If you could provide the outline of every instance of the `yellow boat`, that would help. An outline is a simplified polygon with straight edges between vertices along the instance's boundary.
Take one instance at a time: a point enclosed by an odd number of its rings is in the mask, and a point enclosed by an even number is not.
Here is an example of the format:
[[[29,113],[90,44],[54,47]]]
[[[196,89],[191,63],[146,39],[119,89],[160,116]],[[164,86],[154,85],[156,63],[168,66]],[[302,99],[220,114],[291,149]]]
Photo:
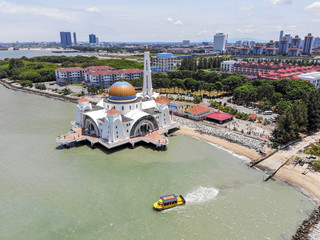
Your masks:
[[[185,204],[185,200],[182,195],[177,196],[177,195],[172,194],[170,195],[160,197],[159,201],[155,202],[153,205],[153,207],[154,209],[159,211],[167,209],[178,206],[183,205]]]

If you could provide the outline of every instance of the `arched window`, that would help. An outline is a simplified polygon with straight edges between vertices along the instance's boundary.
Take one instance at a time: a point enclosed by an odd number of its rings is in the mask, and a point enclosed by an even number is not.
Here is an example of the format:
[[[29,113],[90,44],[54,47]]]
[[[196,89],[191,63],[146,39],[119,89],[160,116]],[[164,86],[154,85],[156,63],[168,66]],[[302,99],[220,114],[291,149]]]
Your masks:
[[[122,106],[122,110],[124,110],[124,106]]]

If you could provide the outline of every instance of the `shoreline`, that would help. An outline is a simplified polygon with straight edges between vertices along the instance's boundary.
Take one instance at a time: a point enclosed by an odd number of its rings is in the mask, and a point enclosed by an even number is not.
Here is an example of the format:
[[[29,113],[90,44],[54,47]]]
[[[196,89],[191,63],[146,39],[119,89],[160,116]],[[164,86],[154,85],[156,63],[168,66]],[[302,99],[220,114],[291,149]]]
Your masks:
[[[20,86],[16,86],[9,82],[8,80],[4,79],[0,79],[0,84],[6,88],[14,91],[18,91],[26,93],[33,94],[45,97],[50,98],[57,100],[73,103],[76,103],[78,99],[77,97],[74,97],[62,95],[56,93],[44,92],[43,90],[39,90],[35,89],[27,88]]]
[[[200,133],[196,131],[196,129],[185,126],[180,126],[179,130],[174,132],[174,134],[187,136],[190,137],[197,138],[205,142],[211,143],[223,148],[224,149],[228,151],[230,151],[238,155],[243,156],[251,160],[252,161],[257,159],[261,157],[259,153],[254,150],[248,148],[235,143],[233,143],[224,139],[209,135]]]
[[[285,182],[294,187],[307,196],[315,202],[317,206],[320,206],[320,176],[318,173],[314,173],[310,172],[305,175],[301,174],[305,169],[299,166],[292,167],[289,162],[289,165],[284,166],[275,174],[275,178]],[[196,129],[184,126],[181,126],[179,130],[173,133],[177,135],[182,135],[199,139],[199,140],[203,141],[217,145],[227,151],[230,151],[236,154],[247,158],[253,161],[263,156],[253,150],[235,143],[230,142],[226,140],[213,136],[197,132]],[[287,156],[282,156],[282,159],[276,164],[272,167],[269,163],[270,159],[274,160],[274,159],[278,160],[279,156],[283,155],[283,151],[280,152],[268,157],[262,162],[256,165],[256,167],[264,172],[273,171],[280,165],[281,165],[283,161],[287,159]],[[311,185],[315,184],[316,186]]]
[[[293,168],[289,165],[285,165],[275,174],[274,178],[283,181],[300,192],[314,202],[316,206],[314,210],[307,219],[304,220],[297,229],[296,233],[292,237],[292,239],[304,239],[317,240],[318,232],[320,228],[320,174],[311,172],[305,175],[301,174],[305,169],[299,166]],[[216,145],[226,151],[231,152],[249,159],[251,162],[257,159],[257,155],[261,157],[263,156],[251,149],[210,135],[200,133],[194,128],[183,126],[173,134],[182,135],[198,139],[198,140]],[[272,154],[263,161],[255,166],[258,169],[265,173],[268,171],[274,171],[275,169],[266,164],[268,159],[274,159],[281,164],[277,159],[278,155],[284,154],[280,150],[280,153]],[[283,159],[287,159],[285,156]],[[306,177],[309,179],[306,181]]]
[[[317,208],[320,206],[320,174],[310,172],[304,175],[302,173],[306,170],[299,166],[292,167],[289,163],[284,166],[275,174],[275,178],[287,183],[309,197],[316,204]],[[250,159],[251,162],[261,159],[263,156],[255,150],[231,141],[218,137],[204,133],[200,133],[196,128],[185,126],[182,123],[179,130],[174,132],[173,135],[182,135],[195,138],[208,143],[216,145],[216,147],[220,147],[225,150],[243,157]],[[298,143],[294,145],[290,151],[281,150],[278,152],[268,157],[263,161],[255,166],[266,173],[266,171],[273,171],[280,165],[289,158],[295,155],[305,144]],[[78,99],[77,97],[64,96],[59,94],[46,92],[39,90],[12,85],[8,80],[0,79],[0,84],[9,89],[42,96],[66,102],[76,103]],[[314,221],[314,216],[312,215],[309,219],[304,221],[297,231],[297,233],[302,234],[301,229],[306,223],[311,231],[319,222]],[[320,139],[320,131],[318,133],[303,140],[304,143],[309,144],[310,140]],[[270,155],[271,151],[267,150],[267,155]],[[310,226],[310,222],[312,222],[312,226]],[[307,233],[311,234],[312,232]]]

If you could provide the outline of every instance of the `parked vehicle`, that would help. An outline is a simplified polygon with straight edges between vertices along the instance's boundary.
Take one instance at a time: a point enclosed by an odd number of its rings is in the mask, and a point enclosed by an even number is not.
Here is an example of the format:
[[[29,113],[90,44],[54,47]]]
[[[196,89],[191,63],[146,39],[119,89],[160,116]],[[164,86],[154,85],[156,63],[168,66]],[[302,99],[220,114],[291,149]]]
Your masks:
[[[264,110],[263,115],[272,115],[273,113],[273,111],[265,111]]]

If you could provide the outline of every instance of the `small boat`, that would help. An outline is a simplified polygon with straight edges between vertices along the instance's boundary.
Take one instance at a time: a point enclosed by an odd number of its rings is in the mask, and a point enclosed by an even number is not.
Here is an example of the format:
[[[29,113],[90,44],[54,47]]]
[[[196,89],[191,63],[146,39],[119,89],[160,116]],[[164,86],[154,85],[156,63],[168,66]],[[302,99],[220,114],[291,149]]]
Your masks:
[[[185,204],[185,200],[182,195],[176,195],[173,194],[169,195],[160,197],[159,201],[158,201],[153,204],[153,208],[156,210],[160,211]]]

